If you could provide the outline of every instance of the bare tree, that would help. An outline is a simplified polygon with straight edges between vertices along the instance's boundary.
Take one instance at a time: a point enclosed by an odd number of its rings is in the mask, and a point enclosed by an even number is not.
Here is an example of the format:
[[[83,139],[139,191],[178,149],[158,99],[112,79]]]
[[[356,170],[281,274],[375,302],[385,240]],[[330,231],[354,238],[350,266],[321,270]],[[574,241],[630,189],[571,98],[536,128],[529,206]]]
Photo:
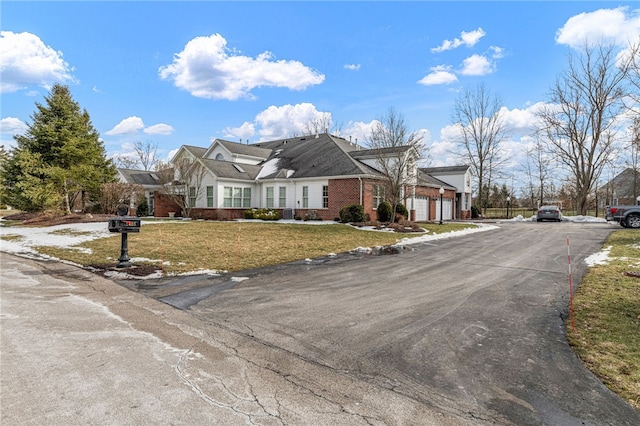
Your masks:
[[[618,117],[623,107],[623,100],[628,93],[623,86],[629,72],[630,58],[616,63],[614,47],[600,44],[594,47],[587,46],[579,53],[570,56],[568,67],[557,79],[550,91],[550,104],[538,112],[541,132],[545,137],[558,161],[566,166],[575,186],[576,206],[577,213],[583,215],[587,213],[588,198],[604,167],[617,154],[616,142]]]
[[[456,101],[453,113],[453,121],[460,127],[460,137],[458,144],[462,151],[461,157],[469,163],[478,182],[478,194],[477,199],[483,211],[486,209],[487,197],[484,190],[485,186],[490,187],[492,178],[497,174],[498,168],[503,161],[501,154],[501,145],[506,137],[505,124],[500,111],[501,101],[497,95],[492,95],[484,85],[480,85],[474,90],[466,89]]]
[[[629,143],[630,153],[627,163],[627,165],[633,169],[633,197],[635,200],[639,193],[638,170],[640,162],[640,117],[635,117],[630,127],[630,135],[631,135]]]
[[[391,108],[376,121],[371,132],[369,146],[376,153],[376,166],[384,176],[388,193],[385,198],[391,203],[393,213],[400,203],[408,186],[415,185],[417,176],[417,162],[422,157],[424,149],[422,136],[416,132],[409,131],[407,123],[403,115]],[[395,214],[391,217],[395,219]]]
[[[536,134],[534,144],[526,150],[526,160],[525,171],[530,181],[531,203],[532,207],[540,207],[535,205],[534,199],[538,198],[540,203],[544,203],[545,193],[545,185],[551,177],[553,164],[547,147],[542,138]],[[538,191],[537,196],[534,192],[534,189]],[[537,185],[533,185],[535,180]]]
[[[145,197],[143,188],[141,185],[119,182],[110,182],[102,185],[100,196],[100,204],[104,213],[109,214],[115,214],[119,206],[123,204],[127,205],[136,204]]]
[[[163,185],[163,193],[174,203],[181,208],[184,217],[191,217],[191,210],[195,207],[196,201],[202,194],[203,190],[203,180],[206,174],[206,169],[202,164],[199,159],[191,157],[187,155],[183,155],[178,158],[173,160],[170,164],[164,164],[159,165],[157,172],[160,181]]]
[[[154,142],[150,141],[142,142],[138,141],[134,143],[134,149],[141,165],[143,170],[148,171],[154,169],[157,162],[158,162],[157,155],[158,144]]]
[[[637,41],[631,44],[628,50],[624,53],[625,57],[622,61],[628,61],[629,71],[627,75],[627,80],[630,86],[629,97],[632,103],[629,108],[635,111],[636,116],[639,112],[637,111],[640,106],[640,36]]]
[[[138,164],[138,160],[129,156],[121,154],[119,154],[112,157],[115,163],[118,168],[129,169],[137,169],[139,165]]]
[[[158,147],[157,143],[150,141],[143,142],[139,141],[134,143],[134,151],[126,154],[119,154],[113,157],[118,167],[128,169],[140,169],[147,171],[154,170],[156,167],[159,160],[157,158],[157,151]]]

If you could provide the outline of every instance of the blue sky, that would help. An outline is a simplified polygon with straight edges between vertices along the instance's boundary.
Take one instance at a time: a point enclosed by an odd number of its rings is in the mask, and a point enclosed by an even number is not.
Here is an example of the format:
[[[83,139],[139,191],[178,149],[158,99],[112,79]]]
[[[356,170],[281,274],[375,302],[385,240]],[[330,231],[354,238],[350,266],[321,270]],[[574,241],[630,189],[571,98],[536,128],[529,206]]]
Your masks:
[[[75,100],[88,111],[110,155],[129,153],[134,141],[158,143],[160,159],[167,159],[181,144],[208,146],[213,138],[254,142],[301,134],[308,121],[328,113],[342,136],[365,141],[372,122],[392,108],[404,115],[411,129],[423,132],[435,166],[456,163],[450,132],[453,105],[462,90],[483,84],[502,99],[512,136],[505,146],[515,170],[522,159],[535,105],[547,100],[548,89],[565,66],[568,53],[587,39],[603,39],[621,46],[640,35],[640,6],[636,1],[446,2],[425,1],[401,2],[152,2],[1,2],[1,144],[14,146],[12,135],[24,131],[37,102],[42,102],[53,82],[68,84]]]

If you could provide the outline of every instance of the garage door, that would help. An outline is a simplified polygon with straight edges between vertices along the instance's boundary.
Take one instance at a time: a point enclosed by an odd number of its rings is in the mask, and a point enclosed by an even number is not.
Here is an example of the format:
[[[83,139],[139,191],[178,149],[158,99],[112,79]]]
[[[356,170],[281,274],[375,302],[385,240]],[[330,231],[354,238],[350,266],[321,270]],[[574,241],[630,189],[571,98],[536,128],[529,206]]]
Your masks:
[[[429,214],[428,203],[429,201],[428,197],[423,197],[417,196],[415,199],[415,220],[419,222],[422,221],[429,221]]]
[[[453,219],[453,210],[452,208],[453,204],[452,199],[443,199],[442,208],[442,214],[443,220],[449,220]],[[440,221],[440,213],[441,209],[440,204],[440,199],[436,199],[436,221]]]

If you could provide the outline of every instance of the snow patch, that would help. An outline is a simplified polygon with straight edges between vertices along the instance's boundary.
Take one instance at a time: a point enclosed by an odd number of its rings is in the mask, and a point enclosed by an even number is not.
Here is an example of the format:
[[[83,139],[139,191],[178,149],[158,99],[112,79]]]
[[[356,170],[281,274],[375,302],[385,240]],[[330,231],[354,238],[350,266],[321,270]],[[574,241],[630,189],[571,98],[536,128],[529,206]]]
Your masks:
[[[604,265],[608,264],[611,260],[610,253],[613,246],[609,246],[604,248],[599,252],[591,255],[584,259],[585,263],[589,266]]]

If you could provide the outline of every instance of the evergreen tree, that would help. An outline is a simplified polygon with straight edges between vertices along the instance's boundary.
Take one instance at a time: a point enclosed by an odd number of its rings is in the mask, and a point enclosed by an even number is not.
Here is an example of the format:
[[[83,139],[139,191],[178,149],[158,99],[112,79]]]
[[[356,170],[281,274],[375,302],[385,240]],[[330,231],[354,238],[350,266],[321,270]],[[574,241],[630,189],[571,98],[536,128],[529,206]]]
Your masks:
[[[84,210],[86,200],[97,200],[102,183],[114,181],[116,173],[115,167],[111,160],[107,159],[105,150],[98,133],[92,125],[88,112],[80,107],[73,99],[67,86],[56,84],[52,89],[44,105],[36,103],[37,109],[25,134],[13,137],[18,144],[6,164],[6,170],[2,170],[2,179],[7,191],[7,202],[15,207],[29,211],[35,211],[53,208],[62,208],[69,214],[79,196]]]

